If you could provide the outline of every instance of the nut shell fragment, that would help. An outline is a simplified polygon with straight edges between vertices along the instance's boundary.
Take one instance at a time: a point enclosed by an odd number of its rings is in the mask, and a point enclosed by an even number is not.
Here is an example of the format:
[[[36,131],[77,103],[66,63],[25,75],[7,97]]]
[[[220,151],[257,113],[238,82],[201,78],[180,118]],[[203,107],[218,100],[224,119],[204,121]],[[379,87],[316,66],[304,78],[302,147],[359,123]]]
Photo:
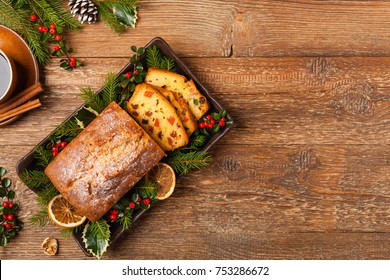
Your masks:
[[[43,242],[41,246],[44,250],[44,253],[48,255],[54,255],[57,253],[58,247],[58,242],[56,239],[47,237]]]

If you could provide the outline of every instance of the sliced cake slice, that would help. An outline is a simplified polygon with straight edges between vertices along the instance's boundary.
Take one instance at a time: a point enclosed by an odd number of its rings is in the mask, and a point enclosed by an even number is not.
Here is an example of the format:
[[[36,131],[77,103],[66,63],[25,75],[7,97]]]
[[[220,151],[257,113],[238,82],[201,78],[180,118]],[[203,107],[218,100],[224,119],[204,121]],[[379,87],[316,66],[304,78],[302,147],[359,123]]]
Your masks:
[[[181,121],[174,108],[168,100],[156,89],[152,86],[145,83],[141,83],[136,86],[133,94],[128,103],[127,108],[130,114],[138,123],[159,145],[164,151],[171,151],[187,144],[189,140],[188,136]]]
[[[147,75],[145,78],[145,82],[155,86],[158,86],[172,91],[180,97],[183,97],[192,113],[198,121],[210,108],[209,103],[204,95],[200,93],[196,86],[192,80],[188,80],[182,75],[163,69],[153,67],[148,69]]]
[[[154,87],[171,103],[179,117],[186,131],[188,136],[190,136],[197,128],[197,122],[194,116],[189,109],[187,104],[184,99],[184,98],[178,96],[176,97],[174,93],[172,91],[159,87]]]

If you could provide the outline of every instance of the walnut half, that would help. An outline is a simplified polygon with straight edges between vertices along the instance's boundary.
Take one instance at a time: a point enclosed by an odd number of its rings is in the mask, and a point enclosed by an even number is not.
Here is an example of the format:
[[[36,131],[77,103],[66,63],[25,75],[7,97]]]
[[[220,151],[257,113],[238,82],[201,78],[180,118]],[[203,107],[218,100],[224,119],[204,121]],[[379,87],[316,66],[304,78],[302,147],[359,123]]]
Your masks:
[[[57,253],[58,245],[58,241],[56,239],[47,237],[43,242],[41,246],[44,250],[44,253],[48,255],[55,255]]]

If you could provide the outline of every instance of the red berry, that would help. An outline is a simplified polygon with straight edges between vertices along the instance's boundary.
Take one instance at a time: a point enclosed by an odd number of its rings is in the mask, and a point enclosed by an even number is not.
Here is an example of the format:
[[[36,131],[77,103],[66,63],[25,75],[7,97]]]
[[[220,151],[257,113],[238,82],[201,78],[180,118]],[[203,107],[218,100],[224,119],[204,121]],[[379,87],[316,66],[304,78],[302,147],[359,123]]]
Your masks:
[[[3,209],[4,208],[8,208],[9,207],[9,203],[6,201],[5,200],[2,204]]]
[[[117,211],[119,210],[113,209],[110,211],[111,214],[117,216],[119,212]]]
[[[137,202],[140,202],[141,200],[140,196],[139,198],[138,196]]]
[[[128,80],[130,78],[132,74],[130,73],[132,72],[126,72],[125,76]]]
[[[121,86],[123,89],[127,88],[127,85],[123,85]]]
[[[53,155],[55,158],[58,154],[58,152],[53,152]]]
[[[60,41],[62,38],[62,36],[58,34],[55,36],[55,40]]]
[[[130,209],[134,209],[136,206],[135,202],[131,202],[130,201],[129,206]]]
[[[63,150],[66,146],[68,144],[64,141],[63,141],[59,143],[59,145]]]
[[[44,28],[44,26],[39,26],[38,29],[39,32],[43,32]]]
[[[109,218],[111,221],[115,221],[117,219],[117,215],[111,214],[109,217]]]
[[[10,202],[9,203],[9,208],[12,208],[14,204],[12,201]]]
[[[69,60],[72,61],[76,62],[76,58],[74,57],[70,57]]]
[[[55,29],[56,28],[56,24],[52,23],[50,26],[50,29]]]
[[[147,198],[143,200],[143,203],[146,205],[150,204],[151,200],[148,198]]]
[[[211,115],[207,115],[206,117],[208,120],[212,120],[212,119]]]
[[[6,230],[10,230],[11,229],[11,225],[10,224],[6,224],[5,227]]]
[[[139,73],[136,69],[134,72],[134,74],[138,74]]]
[[[13,214],[10,214],[7,216],[7,220],[12,221],[14,219],[14,215]]]
[[[208,122],[207,127],[211,129],[212,127],[213,129],[213,124],[209,123]]]
[[[50,31],[50,35],[51,33],[52,35],[56,34],[56,30],[54,29],[50,29],[49,33]]]
[[[219,122],[219,126],[222,127],[224,127],[226,123],[224,121],[220,120]]]
[[[225,122],[227,120],[225,119],[227,118],[223,117],[219,120]]]
[[[7,215],[3,214],[3,220],[6,221],[7,219]]]
[[[58,153],[58,147],[57,146],[53,146],[52,149],[53,154],[54,153]]]
[[[57,46],[54,46],[54,50],[57,51],[59,51],[61,49],[59,45],[55,45]]]
[[[31,15],[30,16],[30,20],[32,21],[36,21],[37,19],[37,15],[33,14]]]
[[[215,122],[212,118],[210,121],[210,124],[214,125],[215,123]]]
[[[206,123],[203,122],[198,124],[199,128],[203,129],[204,128],[205,128]]]
[[[49,30],[49,28],[45,26],[43,28],[43,32],[47,33]]]
[[[76,62],[74,61],[70,61],[69,64],[71,67],[75,67],[76,66]]]

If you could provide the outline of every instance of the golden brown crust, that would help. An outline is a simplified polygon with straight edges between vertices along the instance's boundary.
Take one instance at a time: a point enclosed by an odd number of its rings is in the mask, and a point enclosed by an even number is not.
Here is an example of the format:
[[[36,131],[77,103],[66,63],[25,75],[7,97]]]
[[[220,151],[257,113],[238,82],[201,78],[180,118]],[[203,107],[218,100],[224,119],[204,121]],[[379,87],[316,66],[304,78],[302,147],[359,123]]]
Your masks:
[[[99,219],[151,169],[154,165],[158,163],[165,154],[161,149],[135,121],[113,101],[109,106],[84,129],[78,136],[67,145],[45,169],[46,174],[54,185],[68,202],[74,207],[79,214],[86,216],[89,220],[94,221]]]

